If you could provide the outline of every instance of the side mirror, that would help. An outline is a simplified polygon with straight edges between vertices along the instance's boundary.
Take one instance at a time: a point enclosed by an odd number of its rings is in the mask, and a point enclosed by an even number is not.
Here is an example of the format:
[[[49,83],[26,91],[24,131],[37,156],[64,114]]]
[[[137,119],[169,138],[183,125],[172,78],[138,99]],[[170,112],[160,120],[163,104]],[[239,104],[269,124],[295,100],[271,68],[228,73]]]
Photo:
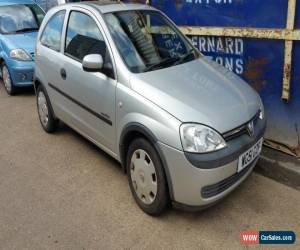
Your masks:
[[[91,55],[86,55],[83,59],[82,64],[83,70],[89,72],[98,72],[102,70],[103,66],[103,59],[101,55],[99,54],[89,54]]]

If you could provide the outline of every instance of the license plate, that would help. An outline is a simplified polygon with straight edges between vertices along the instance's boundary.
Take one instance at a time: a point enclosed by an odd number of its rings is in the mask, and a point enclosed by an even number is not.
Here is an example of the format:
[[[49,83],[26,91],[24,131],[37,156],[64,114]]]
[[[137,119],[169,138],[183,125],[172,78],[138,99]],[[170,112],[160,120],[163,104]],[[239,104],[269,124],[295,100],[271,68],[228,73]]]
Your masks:
[[[257,143],[244,153],[239,157],[238,168],[237,172],[239,172],[245,168],[255,160],[260,153],[262,149],[263,139],[262,137]]]

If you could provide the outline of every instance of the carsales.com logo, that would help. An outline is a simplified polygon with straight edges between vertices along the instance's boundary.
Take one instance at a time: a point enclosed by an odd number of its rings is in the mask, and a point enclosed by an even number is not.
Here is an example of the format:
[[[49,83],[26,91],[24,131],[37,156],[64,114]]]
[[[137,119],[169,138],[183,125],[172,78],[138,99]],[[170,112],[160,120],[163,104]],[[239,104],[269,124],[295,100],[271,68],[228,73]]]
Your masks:
[[[255,244],[253,245],[260,244],[294,244],[296,240],[296,236],[294,232],[292,231],[242,231],[240,235],[240,243],[250,245]]]

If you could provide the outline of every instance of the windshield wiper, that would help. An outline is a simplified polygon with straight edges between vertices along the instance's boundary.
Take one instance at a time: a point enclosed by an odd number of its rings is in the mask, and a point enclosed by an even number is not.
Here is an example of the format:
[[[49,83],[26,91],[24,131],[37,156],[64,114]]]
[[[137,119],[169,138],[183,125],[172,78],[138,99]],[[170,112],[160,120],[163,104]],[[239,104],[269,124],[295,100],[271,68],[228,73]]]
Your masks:
[[[14,32],[16,33],[28,32],[33,31],[37,31],[40,29],[36,28],[25,28],[17,30]]]
[[[151,65],[147,67],[146,66],[145,72],[150,71],[154,69],[158,69],[163,67],[163,66],[177,62],[177,61],[181,59],[178,57],[169,57],[165,58],[159,62]]]

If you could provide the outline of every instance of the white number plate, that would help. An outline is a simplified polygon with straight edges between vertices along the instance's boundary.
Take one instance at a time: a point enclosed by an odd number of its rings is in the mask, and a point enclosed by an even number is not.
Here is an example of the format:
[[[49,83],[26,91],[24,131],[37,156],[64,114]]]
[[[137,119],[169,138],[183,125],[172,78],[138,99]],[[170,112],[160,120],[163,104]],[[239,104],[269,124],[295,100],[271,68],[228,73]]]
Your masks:
[[[257,143],[244,153],[239,157],[238,168],[237,172],[239,172],[252,163],[255,158],[259,155],[262,149],[263,139],[262,137]]]

